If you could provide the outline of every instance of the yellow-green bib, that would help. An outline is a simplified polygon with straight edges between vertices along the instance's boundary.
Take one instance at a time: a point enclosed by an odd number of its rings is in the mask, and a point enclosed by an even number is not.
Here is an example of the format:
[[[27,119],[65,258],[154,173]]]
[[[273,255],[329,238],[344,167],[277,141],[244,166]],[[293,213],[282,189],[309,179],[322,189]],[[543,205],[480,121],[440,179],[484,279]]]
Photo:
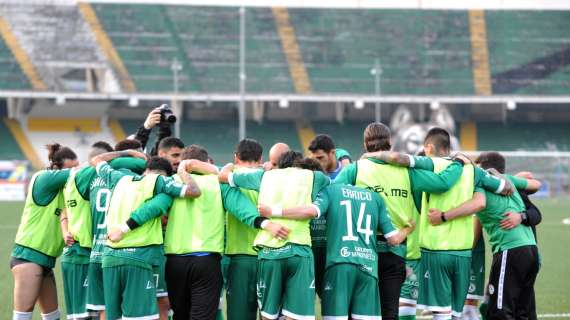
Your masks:
[[[28,187],[28,191],[20,225],[19,226],[15,241],[16,244],[30,248],[52,257],[58,257],[62,252],[64,245],[60,224],[59,215],[64,206],[63,195],[61,191],[58,194],[48,205],[44,206],[37,205],[33,199],[33,187],[38,176],[45,172],[42,170],[33,175]]]
[[[150,199],[154,196],[154,188],[159,175],[153,174],[143,176],[141,180],[134,180],[132,176],[125,176],[121,178],[115,187],[112,194],[106,220],[107,230],[117,228],[126,222],[130,217],[131,213],[146,201]],[[133,230],[125,234],[123,239],[118,242],[107,241],[107,245],[113,248],[123,248],[140,247],[152,245],[158,245],[163,243],[161,221],[159,216]]]
[[[240,221],[230,213],[226,213],[226,248],[225,253],[229,255],[241,254],[250,255],[257,255],[257,252],[254,250],[253,245],[255,239],[258,233],[258,230],[247,225]],[[240,190],[244,196],[250,200],[257,207],[259,193],[255,191],[241,188]],[[234,169],[234,173],[242,173],[255,172],[261,169],[256,169],[243,167]]]
[[[313,187],[314,174],[312,171],[298,168],[287,168],[285,169],[277,169],[265,172],[262,178],[258,202],[273,207],[289,208],[312,204],[311,198]],[[289,237],[285,240],[280,240],[272,236],[269,232],[262,230],[259,232],[254,242],[254,246],[261,246],[273,248],[279,248],[284,246],[289,243],[311,246],[311,241],[309,219],[303,220],[293,220],[281,218],[271,218],[272,221],[276,222],[290,229]]]
[[[219,182],[217,175],[198,175],[192,174],[192,177],[200,189],[201,193],[200,197],[191,199],[178,198],[174,200],[173,204],[169,212],[169,216],[165,238],[165,254],[184,254],[198,252],[211,252],[222,253],[224,249],[224,222],[225,218]],[[176,175],[174,179],[180,182],[180,178]]]
[[[63,191],[68,221],[68,230],[74,235],[74,239],[78,242],[81,247],[90,248],[92,247],[92,220],[90,202],[82,197],[78,190],[75,182],[75,178],[79,170],[72,170]]]
[[[386,204],[391,221],[398,230],[407,226],[409,220],[413,220],[418,221],[419,215],[413,199],[410,179],[409,177],[408,168],[376,163],[367,159],[357,161],[357,169],[356,186],[365,188],[373,191],[379,194]],[[420,255],[418,236],[418,232],[415,231],[407,237],[406,244],[407,252],[406,259],[418,259]]]
[[[465,165],[460,179],[451,189],[444,193],[438,194],[428,194],[424,193],[422,197],[422,213],[420,216],[420,247],[431,250],[466,250],[472,248],[474,235],[473,230],[473,216],[462,217],[434,226],[429,223],[428,214],[430,208],[436,208],[444,212],[460,205],[464,202],[472,198],[474,190],[474,167],[471,165]],[[434,172],[439,173],[444,170],[451,164],[450,160],[439,158],[432,158],[434,165]]]

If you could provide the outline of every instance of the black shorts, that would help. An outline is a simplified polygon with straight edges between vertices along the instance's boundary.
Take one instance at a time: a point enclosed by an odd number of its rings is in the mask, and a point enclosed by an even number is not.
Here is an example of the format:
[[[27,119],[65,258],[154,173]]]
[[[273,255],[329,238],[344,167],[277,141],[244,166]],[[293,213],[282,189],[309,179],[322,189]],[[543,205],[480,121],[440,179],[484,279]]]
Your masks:
[[[398,319],[400,291],[406,277],[405,259],[391,252],[378,252],[378,266],[379,284],[380,300],[382,319],[391,320]]]
[[[536,319],[536,312],[534,306],[534,284],[538,273],[539,267],[538,250],[536,246],[532,245],[502,251],[494,254],[491,269],[488,288],[489,298],[489,304],[487,312],[487,319]]]
[[[30,263],[36,264],[36,263],[23,259],[19,258],[11,257],[10,264],[10,269],[13,269],[15,266],[23,264]],[[45,278],[50,277],[54,277],[53,269],[45,266],[44,266],[39,265],[42,267],[42,276]]]
[[[218,309],[223,282],[220,259],[221,261],[221,256],[215,253],[204,256],[186,256],[168,255],[166,266],[166,280],[169,298],[174,315],[174,320],[200,319],[209,320],[215,320]]]

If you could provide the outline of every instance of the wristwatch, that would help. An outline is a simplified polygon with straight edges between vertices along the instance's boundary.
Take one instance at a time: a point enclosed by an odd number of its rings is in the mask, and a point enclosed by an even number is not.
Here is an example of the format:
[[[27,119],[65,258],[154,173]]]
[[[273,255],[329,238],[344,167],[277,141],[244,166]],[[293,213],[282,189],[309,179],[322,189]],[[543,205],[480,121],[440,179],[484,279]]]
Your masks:
[[[527,223],[528,219],[528,217],[526,211],[524,211],[520,213],[521,217],[522,218],[521,223]]]

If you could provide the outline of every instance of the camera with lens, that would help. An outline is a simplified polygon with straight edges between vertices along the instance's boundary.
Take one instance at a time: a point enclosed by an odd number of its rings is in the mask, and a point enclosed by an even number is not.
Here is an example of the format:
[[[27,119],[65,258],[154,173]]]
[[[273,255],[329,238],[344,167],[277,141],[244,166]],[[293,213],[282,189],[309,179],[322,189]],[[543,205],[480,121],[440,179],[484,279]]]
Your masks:
[[[177,120],[177,119],[172,110],[167,104],[162,104],[159,108],[161,117],[160,118],[160,125],[167,125],[174,124]]]

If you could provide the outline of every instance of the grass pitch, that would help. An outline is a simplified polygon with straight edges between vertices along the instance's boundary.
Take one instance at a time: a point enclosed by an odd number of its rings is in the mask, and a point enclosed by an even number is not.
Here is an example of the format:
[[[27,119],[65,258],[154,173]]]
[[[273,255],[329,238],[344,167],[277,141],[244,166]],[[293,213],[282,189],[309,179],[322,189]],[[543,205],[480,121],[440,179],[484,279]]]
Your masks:
[[[538,229],[539,247],[542,259],[542,267],[539,274],[536,287],[537,310],[539,314],[551,314],[570,313],[570,276],[568,272],[570,265],[570,225],[562,224],[563,219],[570,218],[570,200],[565,198],[558,199],[536,200],[537,205],[543,213],[543,220]],[[3,300],[0,304],[0,319],[11,319],[13,282],[9,266],[10,253],[20,219],[23,202],[0,202],[0,215],[2,223],[0,227],[0,262],[4,267],[4,272],[0,272],[0,296]],[[55,272],[57,279],[60,308],[64,314],[61,319],[65,319],[65,310],[61,277],[61,273],[58,262]],[[36,307],[34,319],[40,319],[38,307]],[[487,273],[490,265],[490,253],[487,257]],[[319,305],[316,310],[320,310]]]

